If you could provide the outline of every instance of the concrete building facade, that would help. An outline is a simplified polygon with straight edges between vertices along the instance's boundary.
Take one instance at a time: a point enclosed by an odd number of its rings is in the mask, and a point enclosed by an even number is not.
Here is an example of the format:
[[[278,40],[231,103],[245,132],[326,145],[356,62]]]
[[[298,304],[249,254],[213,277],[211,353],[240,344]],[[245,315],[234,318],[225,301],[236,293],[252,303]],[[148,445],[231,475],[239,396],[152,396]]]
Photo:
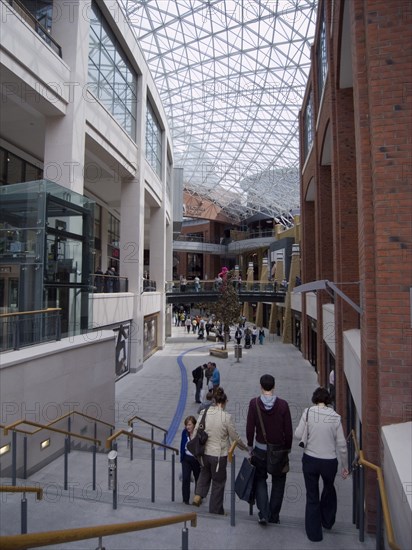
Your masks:
[[[21,418],[23,404],[39,423],[51,422],[51,412],[43,415],[44,403],[56,402],[54,417],[67,411],[67,402],[74,403],[79,410],[93,402],[98,405],[100,419],[111,422],[115,419],[114,386],[117,376],[141,368],[146,357],[164,345],[166,308],[165,281],[172,279],[173,197],[173,160],[171,134],[161,100],[136,39],[117,2],[112,0],[88,0],[33,2],[0,0],[1,64],[1,92],[0,163],[3,209],[0,224],[1,301],[2,328],[6,327],[13,314],[58,307],[63,318],[61,341],[54,344],[34,340],[35,348],[14,350],[3,341],[0,380],[3,426]],[[39,215],[34,227],[18,227],[25,211],[13,212],[13,190],[24,190],[26,185],[32,195],[53,197],[54,204],[59,204],[58,215],[49,211],[41,228]],[[22,301],[27,270],[45,274],[36,290],[37,302]],[[85,231],[73,203],[86,204],[95,239],[85,253]],[[99,265],[104,273],[108,267],[115,267],[116,276],[109,291],[94,273]],[[61,451],[61,437],[53,440],[37,461],[43,461]],[[10,453],[1,456],[3,472],[10,467]],[[36,379],[30,388],[15,382],[22,374],[24,380]],[[72,311],[80,302],[82,308],[81,325]],[[38,236],[36,245],[29,244],[28,233]],[[151,280],[150,292],[146,291],[144,275]],[[43,231],[45,239],[34,252]],[[82,387],[77,400],[73,390]],[[47,377],[53,372],[53,384]]]

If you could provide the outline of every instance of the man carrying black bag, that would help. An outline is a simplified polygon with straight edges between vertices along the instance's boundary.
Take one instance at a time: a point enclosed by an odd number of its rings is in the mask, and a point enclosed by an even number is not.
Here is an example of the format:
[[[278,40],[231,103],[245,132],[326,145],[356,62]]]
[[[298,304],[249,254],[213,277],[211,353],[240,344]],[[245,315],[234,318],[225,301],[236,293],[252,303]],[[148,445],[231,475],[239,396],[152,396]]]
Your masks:
[[[249,404],[246,429],[247,443],[249,448],[252,452],[252,463],[255,467],[254,485],[256,504],[259,511],[258,516],[258,521],[261,526],[270,523],[279,523],[279,516],[283,499],[286,480],[286,474],[289,469],[288,464],[288,454],[291,448],[293,435],[291,417],[288,403],[274,394],[275,380],[273,376],[266,374],[260,378],[261,393],[260,397],[252,399]],[[271,495],[269,500],[267,487],[268,467],[271,471],[272,483]],[[272,467],[271,459],[272,455],[276,457],[277,464]]]

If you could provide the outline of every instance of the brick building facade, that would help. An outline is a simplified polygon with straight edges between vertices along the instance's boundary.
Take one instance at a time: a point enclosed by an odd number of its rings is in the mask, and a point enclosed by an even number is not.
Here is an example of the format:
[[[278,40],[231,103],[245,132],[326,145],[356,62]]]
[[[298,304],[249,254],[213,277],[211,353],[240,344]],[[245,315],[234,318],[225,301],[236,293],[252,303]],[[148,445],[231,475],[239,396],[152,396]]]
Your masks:
[[[308,313],[308,293],[302,294],[302,351],[306,357],[314,353],[319,384],[328,385],[330,368],[335,368],[337,409],[343,417],[347,431],[354,429],[367,459],[385,468],[381,427],[410,421],[412,412],[412,328],[411,324],[412,246],[412,136],[412,3],[408,0],[364,0],[360,1],[320,0],[316,33],[312,52],[311,71],[300,116],[301,164],[302,283],[324,280],[336,282],[340,290],[362,309],[360,313],[335,293],[333,297],[324,290],[316,291],[316,313]],[[376,509],[376,477],[368,473],[366,499],[369,528],[373,528]],[[327,315],[328,310],[333,312],[332,322]]]

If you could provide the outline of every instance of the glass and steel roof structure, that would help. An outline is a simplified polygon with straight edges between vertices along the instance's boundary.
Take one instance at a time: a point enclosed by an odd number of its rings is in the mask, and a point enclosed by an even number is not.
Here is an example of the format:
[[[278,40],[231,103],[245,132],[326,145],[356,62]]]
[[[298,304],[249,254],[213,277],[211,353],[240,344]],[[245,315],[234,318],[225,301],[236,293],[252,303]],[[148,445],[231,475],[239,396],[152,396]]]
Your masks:
[[[260,212],[274,216],[299,206],[298,160],[299,156],[298,127],[298,113],[301,107],[310,65],[310,49],[313,39],[317,0],[121,0],[156,83],[168,116],[173,133],[175,165],[183,168],[185,190],[192,194],[213,200],[217,208],[238,221]]]

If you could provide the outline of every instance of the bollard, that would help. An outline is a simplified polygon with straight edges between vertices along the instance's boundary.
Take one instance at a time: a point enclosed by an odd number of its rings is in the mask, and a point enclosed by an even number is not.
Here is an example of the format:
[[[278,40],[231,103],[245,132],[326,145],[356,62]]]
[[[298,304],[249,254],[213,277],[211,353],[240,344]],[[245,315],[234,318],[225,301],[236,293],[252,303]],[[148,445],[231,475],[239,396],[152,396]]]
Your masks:
[[[181,545],[182,550],[188,550],[189,546],[188,545],[188,531],[187,527],[184,527],[182,530],[182,547]]]
[[[21,534],[27,534],[27,500],[24,492],[21,501]]]
[[[108,489],[113,491],[113,509],[116,510],[117,508],[117,450],[111,450],[108,455]]]

